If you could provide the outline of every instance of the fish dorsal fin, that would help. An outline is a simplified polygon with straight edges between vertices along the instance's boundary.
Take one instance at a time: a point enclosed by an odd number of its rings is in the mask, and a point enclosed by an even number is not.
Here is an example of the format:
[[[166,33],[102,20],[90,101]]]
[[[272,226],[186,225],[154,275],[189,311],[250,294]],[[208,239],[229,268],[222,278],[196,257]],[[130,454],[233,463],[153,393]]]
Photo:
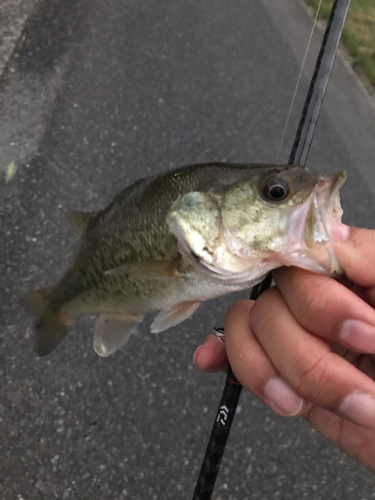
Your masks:
[[[94,351],[101,356],[106,357],[113,353],[125,343],[131,335],[137,331],[138,323],[143,320],[143,315],[121,314],[112,314],[102,313],[97,320],[94,333]]]
[[[71,211],[67,213],[67,218],[73,228],[76,235],[79,238],[83,236],[88,226],[89,222],[96,214],[95,212],[89,212]]]
[[[187,301],[185,302],[181,302],[173,306],[169,309],[163,310],[157,315],[153,322],[151,326],[151,330],[154,334],[165,330],[182,322],[192,315],[198,308],[202,303],[199,301]]]
[[[106,271],[104,274],[122,276],[126,275],[130,278],[139,279],[166,278],[177,278],[179,275],[177,265],[177,261],[173,260],[169,260],[165,261],[153,261],[135,262],[123,265]]]

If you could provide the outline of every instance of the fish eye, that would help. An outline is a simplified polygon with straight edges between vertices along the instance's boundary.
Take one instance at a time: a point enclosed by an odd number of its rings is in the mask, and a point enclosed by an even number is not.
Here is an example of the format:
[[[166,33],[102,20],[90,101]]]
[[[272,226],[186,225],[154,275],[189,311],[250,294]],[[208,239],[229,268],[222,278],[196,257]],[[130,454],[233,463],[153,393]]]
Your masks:
[[[262,194],[267,200],[274,201],[279,202],[277,201],[282,201],[288,196],[290,191],[290,187],[288,183],[283,178],[279,177],[274,177],[267,180],[263,186],[261,190]]]

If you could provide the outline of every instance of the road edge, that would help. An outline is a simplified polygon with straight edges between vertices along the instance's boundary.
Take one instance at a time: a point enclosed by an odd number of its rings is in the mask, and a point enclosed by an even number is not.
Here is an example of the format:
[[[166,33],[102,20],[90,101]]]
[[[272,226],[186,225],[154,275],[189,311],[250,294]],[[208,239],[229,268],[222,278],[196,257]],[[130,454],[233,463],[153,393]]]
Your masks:
[[[355,63],[354,59],[350,54],[348,50],[342,41],[340,41],[338,52],[337,54],[341,59],[346,67],[349,71],[357,80],[359,84],[365,91],[369,96],[371,101],[375,106],[375,88],[372,84],[362,68],[357,64]],[[314,9],[310,6],[306,4],[305,0],[299,0],[299,2],[307,13],[314,19],[315,15]],[[318,18],[317,22],[317,26],[323,33],[327,26],[327,21]]]

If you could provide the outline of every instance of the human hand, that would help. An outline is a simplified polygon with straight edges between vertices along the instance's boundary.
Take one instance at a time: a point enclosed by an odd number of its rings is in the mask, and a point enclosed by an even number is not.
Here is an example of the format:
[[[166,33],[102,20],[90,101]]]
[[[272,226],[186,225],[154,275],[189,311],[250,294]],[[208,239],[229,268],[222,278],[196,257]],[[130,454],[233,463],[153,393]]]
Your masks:
[[[345,273],[345,278],[339,282],[329,277],[294,268],[280,268],[273,272],[276,285],[261,295],[256,302],[248,300],[239,301],[229,308],[225,317],[225,346],[215,335],[210,335],[196,351],[194,361],[201,370],[212,372],[227,369],[229,360],[234,373],[243,386],[279,415],[288,416],[302,416],[319,432],[339,448],[373,472],[375,472],[375,350],[375,231],[361,229],[340,225],[335,227],[334,234],[338,240],[335,244],[335,254]]]

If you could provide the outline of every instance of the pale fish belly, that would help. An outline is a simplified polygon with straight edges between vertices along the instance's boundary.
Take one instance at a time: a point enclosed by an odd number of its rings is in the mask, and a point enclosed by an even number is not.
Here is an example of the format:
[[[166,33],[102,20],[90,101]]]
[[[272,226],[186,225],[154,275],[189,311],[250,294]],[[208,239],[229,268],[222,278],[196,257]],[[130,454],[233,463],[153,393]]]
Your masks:
[[[72,320],[79,315],[91,313],[99,313],[94,332],[94,349],[100,356],[107,356],[113,353],[126,342],[130,335],[136,333],[139,325],[146,314],[159,311],[151,326],[151,331],[156,333],[177,325],[191,316],[204,301],[246,288],[242,285],[225,285],[221,283],[211,281],[193,272],[187,276],[171,279],[158,279],[138,280],[129,286],[125,286],[122,293],[101,293],[97,290],[90,290],[80,295],[62,307],[61,313]]]

